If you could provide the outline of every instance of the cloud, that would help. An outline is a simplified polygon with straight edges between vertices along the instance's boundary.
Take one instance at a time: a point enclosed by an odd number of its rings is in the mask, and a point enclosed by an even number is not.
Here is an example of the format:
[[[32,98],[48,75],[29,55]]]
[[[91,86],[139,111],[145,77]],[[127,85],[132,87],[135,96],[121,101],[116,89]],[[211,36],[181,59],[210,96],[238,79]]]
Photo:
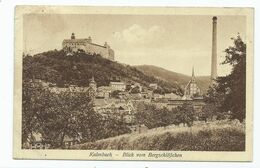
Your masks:
[[[145,28],[137,24],[135,24],[130,27],[120,32],[115,32],[114,34],[114,38],[120,42],[124,42],[129,44],[138,45],[142,44],[143,45],[152,45],[161,43],[163,39],[165,33],[165,29],[163,27],[157,26],[156,25],[148,28]]]

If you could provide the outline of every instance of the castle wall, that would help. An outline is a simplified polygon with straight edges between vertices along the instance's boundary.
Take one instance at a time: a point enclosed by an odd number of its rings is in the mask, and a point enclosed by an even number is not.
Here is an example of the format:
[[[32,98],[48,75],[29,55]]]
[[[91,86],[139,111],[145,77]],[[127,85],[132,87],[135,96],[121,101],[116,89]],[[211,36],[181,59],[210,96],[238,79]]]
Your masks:
[[[87,39],[71,39],[67,40],[64,40],[62,44],[62,47],[65,48],[65,47],[70,48],[73,50],[78,49],[76,48],[84,49],[84,46],[88,43]]]
[[[103,46],[102,46],[95,44],[91,43],[87,43],[85,47],[85,51],[88,53],[95,54],[93,53],[98,54],[99,54],[103,57],[108,59],[109,57],[109,52],[108,48],[106,48]]]
[[[66,48],[67,50],[76,52],[77,51],[80,49],[86,52],[87,53],[94,54],[99,54],[103,57],[110,60],[114,60],[114,52],[108,45],[106,46],[99,45],[94,43],[90,43],[92,42],[88,40],[90,39],[65,39],[62,44],[62,48]]]

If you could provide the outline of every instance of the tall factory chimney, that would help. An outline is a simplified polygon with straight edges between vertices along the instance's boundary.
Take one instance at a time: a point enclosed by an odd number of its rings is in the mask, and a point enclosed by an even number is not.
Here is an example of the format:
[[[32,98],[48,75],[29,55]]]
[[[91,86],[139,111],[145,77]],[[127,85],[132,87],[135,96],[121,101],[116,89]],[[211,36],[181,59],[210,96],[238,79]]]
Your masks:
[[[214,79],[218,78],[217,77],[217,17],[215,16],[211,19],[213,19],[213,25],[212,40],[212,51],[211,66],[211,80],[213,84]]]

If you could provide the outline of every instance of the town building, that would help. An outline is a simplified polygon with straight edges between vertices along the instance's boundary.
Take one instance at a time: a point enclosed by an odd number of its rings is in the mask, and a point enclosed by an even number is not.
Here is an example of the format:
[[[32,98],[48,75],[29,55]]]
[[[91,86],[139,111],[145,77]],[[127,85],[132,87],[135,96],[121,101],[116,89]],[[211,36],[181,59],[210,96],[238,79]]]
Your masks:
[[[89,36],[88,38],[80,39],[76,39],[76,37],[74,33],[73,32],[70,39],[64,39],[62,43],[62,47],[65,51],[70,52],[84,51],[85,52],[91,54],[98,54],[107,59],[114,61],[114,52],[106,42],[102,45],[96,44],[92,42],[92,38]]]
[[[89,86],[87,91],[87,95],[90,99],[92,104],[93,102],[94,101],[97,94],[97,85],[95,81],[93,75],[91,79],[90,78]]]
[[[143,87],[142,86],[140,83],[132,83],[130,87],[131,87],[131,89],[137,88],[139,92],[142,92]]]
[[[167,108],[170,110],[175,108],[179,106],[182,106],[185,102],[187,103],[191,103],[193,107],[193,109],[196,115],[197,114],[198,114],[202,112],[202,109],[205,105],[205,103],[203,99],[199,98],[195,99],[189,100],[168,100],[167,104]]]
[[[24,143],[24,147],[30,149],[50,149],[51,147],[50,141],[44,139],[41,133],[32,133],[29,137],[26,143],[25,145]],[[63,144],[62,145],[67,149],[68,149],[73,145],[80,143],[82,138],[81,133],[80,133],[78,137],[71,137],[67,135],[64,136]]]
[[[96,97],[108,99],[111,95],[111,88],[108,86],[101,86],[97,88],[97,93]]]
[[[128,124],[132,124],[134,120],[134,107],[132,101],[127,101],[123,99],[113,99],[115,98],[108,99],[98,98],[94,100],[94,110],[100,114],[105,118],[111,116],[115,117],[118,119],[122,120],[126,123]]]
[[[156,90],[158,88],[158,84],[156,83],[150,83],[152,84],[148,84],[150,85],[148,86],[154,90]]]
[[[126,90],[126,84],[123,82],[110,82],[109,86],[110,86],[113,91],[115,90],[124,91]]]
[[[163,99],[164,97],[164,95],[157,93],[153,93],[152,97],[154,100],[159,99]]]
[[[164,98],[167,99],[176,100],[177,99],[181,99],[181,96],[178,95],[174,93],[166,93],[165,95],[164,93]]]
[[[69,85],[67,89],[67,91],[72,92],[87,92],[88,88],[89,87],[80,87],[76,85]],[[60,90],[64,90],[64,88],[59,88]]]
[[[23,144],[24,149],[25,148],[32,149],[49,149],[50,147],[50,145],[48,141],[46,141],[42,138],[42,134],[41,133],[37,133],[33,132],[32,135],[31,133],[27,139],[26,143]]]

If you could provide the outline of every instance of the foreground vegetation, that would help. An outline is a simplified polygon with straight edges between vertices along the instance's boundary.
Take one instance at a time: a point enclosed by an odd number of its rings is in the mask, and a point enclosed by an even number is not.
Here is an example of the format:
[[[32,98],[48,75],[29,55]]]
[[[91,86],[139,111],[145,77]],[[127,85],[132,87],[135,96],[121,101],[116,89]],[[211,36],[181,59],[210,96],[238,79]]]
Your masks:
[[[191,127],[172,126],[168,128],[159,128],[150,130],[146,133],[142,134],[129,134],[97,141],[95,142],[87,143],[74,146],[73,149],[94,150],[164,150],[187,151],[245,151],[245,138],[244,125],[238,122],[230,121],[215,121],[217,122],[205,123],[200,123]]]
[[[22,144],[23,148],[28,148],[27,142],[32,143],[35,141],[34,134],[42,134],[42,141],[47,142],[52,149],[65,148],[64,142],[66,137],[73,139],[81,139],[82,142],[86,142],[93,141],[123,134],[130,133],[131,131],[124,122],[113,116],[109,116],[104,120],[101,114],[97,113],[93,108],[90,97],[87,96],[86,93],[81,93],[63,92],[59,94],[53,93],[41,87],[32,87],[32,84],[24,81],[23,84],[23,93],[22,116]]]

